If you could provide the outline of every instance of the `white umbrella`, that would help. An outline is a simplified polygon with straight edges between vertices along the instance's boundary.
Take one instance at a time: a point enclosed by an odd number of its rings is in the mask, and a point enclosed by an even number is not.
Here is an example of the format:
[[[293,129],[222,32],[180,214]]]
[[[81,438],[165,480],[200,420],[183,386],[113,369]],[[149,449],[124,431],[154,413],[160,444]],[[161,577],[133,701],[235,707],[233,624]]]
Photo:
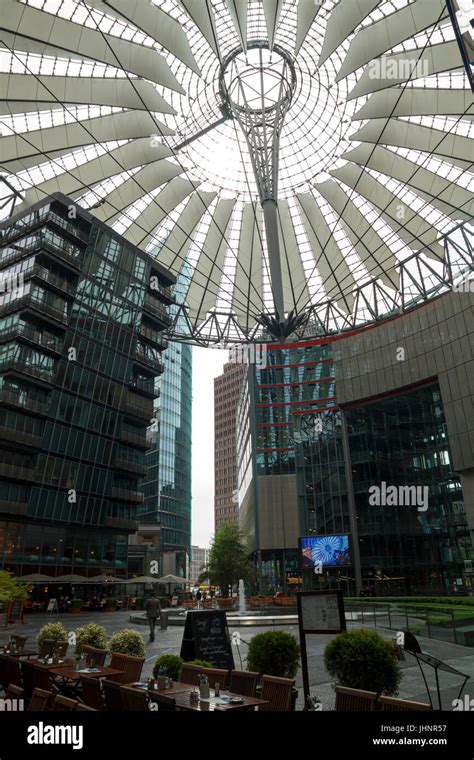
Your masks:
[[[50,582],[48,583],[54,582],[55,579],[53,577],[38,573],[28,574],[23,576],[19,576],[15,578],[16,581],[22,583],[37,583]]]
[[[156,579],[155,583],[156,582],[164,584],[181,584],[192,583],[192,581],[186,578],[180,577],[172,574],[168,574],[164,576]]]

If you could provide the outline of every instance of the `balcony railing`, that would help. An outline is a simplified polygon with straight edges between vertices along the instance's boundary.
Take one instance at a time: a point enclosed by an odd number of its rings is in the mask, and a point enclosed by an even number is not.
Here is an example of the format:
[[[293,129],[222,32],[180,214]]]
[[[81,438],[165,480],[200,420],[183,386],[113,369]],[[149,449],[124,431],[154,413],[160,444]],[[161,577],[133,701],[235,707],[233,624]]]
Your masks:
[[[139,434],[133,433],[127,430],[123,430],[120,434],[120,440],[145,449],[149,447],[145,434],[141,435]]]
[[[129,414],[148,421],[148,423],[153,416],[153,403],[150,399],[148,404],[145,399],[143,405],[134,400],[129,397],[125,400],[124,407],[125,412]]]
[[[139,331],[141,336],[157,345],[158,345],[164,349],[168,348],[168,341],[158,332],[154,329],[148,327],[142,324]]]
[[[67,324],[68,318],[68,314],[64,310],[58,309],[44,302],[41,302],[31,297],[31,294],[27,294],[21,298],[11,301],[0,306],[0,315],[18,311],[27,308],[31,308],[41,313],[51,317],[62,324]]]
[[[38,414],[47,415],[49,410],[49,403],[41,402],[12,390],[2,389],[0,392],[0,403],[28,410]]]
[[[130,382],[130,386],[137,389],[145,392],[157,398],[158,394],[154,389],[154,380],[144,380],[137,378],[133,378]]]
[[[37,331],[32,326],[22,323],[17,323],[1,331],[0,332],[0,339],[4,338],[9,339],[9,338],[22,337],[38,346],[53,351],[57,353],[61,353],[62,347],[62,340],[50,333]]]
[[[147,467],[145,464],[131,461],[124,459],[116,459],[115,466],[116,468],[142,475],[145,475],[147,471]]]
[[[136,503],[142,503],[144,500],[144,495],[142,492],[124,488],[112,487],[112,498],[131,502]]]
[[[54,274],[40,265],[36,264],[33,268],[32,273],[33,277],[49,284],[61,291],[66,293],[69,295],[74,296],[76,290],[76,286],[66,279]]]
[[[9,228],[0,232],[0,242],[3,245],[17,238],[22,237],[37,228],[43,227],[50,221],[86,243],[89,238],[89,234],[83,231],[54,212],[45,208],[31,214],[23,218],[18,220]]]
[[[41,448],[42,442],[42,436],[21,430],[17,428],[2,426],[0,426],[0,440],[5,440],[27,445],[36,448]]]
[[[0,500],[0,513],[4,513],[16,515],[27,515],[28,509],[28,503],[17,502],[9,500]]]
[[[156,299],[148,293],[145,295],[144,310],[152,314],[157,318],[164,324],[167,325],[171,324],[171,319],[166,308]]]
[[[48,370],[35,366],[14,358],[9,358],[0,364],[0,372],[15,371],[37,378],[51,384],[53,379],[54,371],[52,370]]]
[[[138,529],[139,522],[135,520],[130,518],[120,518],[109,516],[105,516],[104,526],[107,527],[136,532]]]
[[[7,247],[2,251],[2,265],[7,264],[35,251],[42,251],[51,252],[80,271],[82,264],[82,252],[74,246],[65,241],[61,244],[57,243],[49,237],[39,233],[31,237],[27,244]]]
[[[156,275],[151,274],[153,278],[154,276],[153,285],[149,287],[153,293],[158,293],[170,303],[174,303],[174,297],[170,286],[165,286],[160,283],[156,281]]]
[[[35,480],[35,469],[13,465],[8,463],[0,462],[0,477],[4,477],[18,480],[31,482]]]
[[[148,367],[155,370],[161,374],[164,370],[164,363],[160,358],[147,356],[143,350],[138,347],[135,351],[135,360]]]

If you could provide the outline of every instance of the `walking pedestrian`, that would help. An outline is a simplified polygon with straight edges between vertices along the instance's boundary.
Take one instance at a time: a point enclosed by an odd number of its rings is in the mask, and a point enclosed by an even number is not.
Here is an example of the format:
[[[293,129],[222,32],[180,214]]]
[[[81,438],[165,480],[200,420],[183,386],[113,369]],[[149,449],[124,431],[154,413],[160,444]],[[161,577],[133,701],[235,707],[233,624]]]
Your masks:
[[[145,604],[145,610],[149,625],[150,631],[150,641],[154,641],[155,637],[155,627],[157,619],[161,616],[161,609],[159,600],[156,596],[154,590],[148,599]]]

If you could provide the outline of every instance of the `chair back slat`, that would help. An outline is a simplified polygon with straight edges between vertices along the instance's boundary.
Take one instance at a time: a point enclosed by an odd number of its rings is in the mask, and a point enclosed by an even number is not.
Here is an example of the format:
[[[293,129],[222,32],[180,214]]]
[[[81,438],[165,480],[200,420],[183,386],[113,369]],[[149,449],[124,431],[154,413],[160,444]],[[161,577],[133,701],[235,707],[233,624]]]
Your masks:
[[[22,680],[19,660],[15,657],[11,657],[7,655],[6,658],[6,666],[5,671],[6,681],[4,684],[4,688],[12,684],[21,688],[23,688],[23,684]]]
[[[260,706],[258,710],[279,711],[291,711],[292,705],[292,693],[295,682],[294,679],[289,679],[263,675],[262,680],[262,690],[261,699],[268,700],[268,704]]]
[[[40,666],[41,665],[34,664],[33,669],[31,676],[33,685],[33,689],[39,688],[48,691],[52,691],[52,680],[48,669]]]
[[[103,711],[105,708],[100,681],[101,680],[82,675],[81,674],[80,680],[82,691],[82,696],[85,704],[99,711]]]
[[[53,702],[52,711],[70,711],[75,710],[78,703],[78,701],[62,695],[56,695]]]
[[[209,684],[210,688],[214,688],[216,682],[220,684],[220,688],[224,690],[227,688],[229,675],[229,670],[224,669],[212,668],[208,668],[204,667],[200,669],[200,672],[208,677]]]
[[[156,702],[158,706],[158,711],[176,711],[176,701],[173,697],[166,695],[157,694],[153,696],[153,702]]]
[[[125,686],[121,686],[121,692],[126,711],[133,711],[146,712],[149,710],[148,703],[148,698],[145,691]]]
[[[122,696],[120,683],[107,679],[102,679],[102,684],[106,708],[106,710],[114,712],[117,711],[122,712],[125,710],[123,698]]]
[[[40,659],[53,654],[53,650],[57,651],[60,658],[65,658],[69,646],[67,641],[58,640],[50,639],[46,639],[39,645],[39,655],[38,655]]]
[[[184,663],[181,670],[179,681],[190,685],[198,685],[199,681],[199,675],[203,669],[198,666],[192,665]]]
[[[110,667],[123,671],[122,673],[116,676],[112,676],[110,680],[123,684],[139,682],[145,658],[132,656],[119,653],[113,653],[111,657]]]
[[[335,707],[336,711],[350,711],[365,712],[374,710],[377,698],[377,693],[369,691],[354,689],[346,687],[336,686],[336,703]]]
[[[104,666],[107,654],[107,650],[101,649],[89,645],[85,645],[81,647],[81,653],[83,657],[85,657],[88,664],[93,662],[97,665]]]
[[[25,694],[24,689],[20,687],[13,684],[10,684],[7,688],[5,695],[5,700],[19,700],[24,698]]]
[[[404,712],[419,711],[431,711],[432,707],[430,704],[417,702],[409,700],[405,700],[397,698],[385,696],[381,696],[379,700],[382,711]]]
[[[12,638],[14,641],[16,651],[23,651],[24,648],[28,637],[16,634]]]
[[[48,709],[48,705],[52,702],[54,698],[52,692],[37,688],[35,688],[33,692],[32,696],[27,708],[27,711],[33,711],[31,712],[41,711],[45,711]]]
[[[20,660],[20,665],[21,673],[25,695],[26,700],[30,700],[34,689],[33,676],[34,665],[27,660]]]
[[[231,670],[230,675],[230,683],[229,690],[230,692],[244,696],[255,697],[259,676],[257,672]]]
[[[79,701],[76,707],[76,712],[81,711],[88,711],[93,712],[97,711],[96,709],[80,702]]]

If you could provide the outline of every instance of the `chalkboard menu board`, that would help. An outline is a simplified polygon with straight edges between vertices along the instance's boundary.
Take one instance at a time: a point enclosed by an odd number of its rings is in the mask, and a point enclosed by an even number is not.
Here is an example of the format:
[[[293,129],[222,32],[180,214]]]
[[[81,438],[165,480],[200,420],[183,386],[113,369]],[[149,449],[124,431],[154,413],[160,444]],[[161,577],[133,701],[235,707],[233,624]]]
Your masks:
[[[8,624],[23,623],[24,607],[24,601],[20,600],[14,600],[9,603],[7,617]]]
[[[200,659],[208,661],[216,668],[234,669],[234,662],[226,615],[225,611],[219,610],[208,610],[206,611],[191,611],[187,614],[181,649],[181,657],[186,661]]]

